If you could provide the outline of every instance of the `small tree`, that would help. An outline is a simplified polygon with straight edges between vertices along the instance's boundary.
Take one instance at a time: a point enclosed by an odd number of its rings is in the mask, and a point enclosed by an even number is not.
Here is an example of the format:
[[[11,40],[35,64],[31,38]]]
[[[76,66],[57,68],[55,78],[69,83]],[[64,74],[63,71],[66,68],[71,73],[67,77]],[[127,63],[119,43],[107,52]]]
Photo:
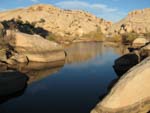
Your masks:
[[[138,36],[138,34],[136,33],[130,32],[132,33],[126,33],[122,35],[122,42],[123,44],[132,43],[134,39],[135,40]]]

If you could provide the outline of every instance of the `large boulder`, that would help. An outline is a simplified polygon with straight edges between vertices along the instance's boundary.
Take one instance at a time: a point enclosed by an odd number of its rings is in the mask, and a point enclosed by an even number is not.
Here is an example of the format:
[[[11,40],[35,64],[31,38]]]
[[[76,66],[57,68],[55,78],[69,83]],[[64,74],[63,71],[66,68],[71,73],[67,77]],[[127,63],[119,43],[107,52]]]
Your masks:
[[[124,75],[112,89],[108,95],[90,112],[93,113],[147,113],[150,109],[150,57],[149,57],[143,61],[142,62],[131,69],[125,74]]]
[[[49,62],[63,60],[65,59],[65,55],[64,51],[62,47],[56,43],[51,41],[49,41],[45,39],[44,38],[37,35],[31,35],[18,32],[13,32],[7,31],[7,37],[9,37],[9,43],[12,49],[13,50],[12,55],[9,59],[10,60],[15,60],[19,62],[25,62],[29,61],[36,62]]]
[[[144,38],[136,38],[133,42],[132,46],[134,47],[138,47],[143,46],[148,42],[148,40]]]

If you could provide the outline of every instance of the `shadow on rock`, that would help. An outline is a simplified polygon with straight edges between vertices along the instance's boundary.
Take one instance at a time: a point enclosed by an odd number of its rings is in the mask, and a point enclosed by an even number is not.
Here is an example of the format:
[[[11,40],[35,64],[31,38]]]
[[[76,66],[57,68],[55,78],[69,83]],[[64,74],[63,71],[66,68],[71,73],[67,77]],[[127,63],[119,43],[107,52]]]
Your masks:
[[[130,53],[125,55],[124,55],[119,58],[115,60],[113,67],[114,70],[119,77],[121,76],[125,73],[131,68],[137,64],[138,64],[140,60],[138,56],[139,55],[137,55],[134,53]]]
[[[12,98],[14,98],[20,96],[24,93],[25,90],[27,85],[28,77],[24,74],[16,71],[12,71],[8,70],[9,71],[0,72],[0,104]]]

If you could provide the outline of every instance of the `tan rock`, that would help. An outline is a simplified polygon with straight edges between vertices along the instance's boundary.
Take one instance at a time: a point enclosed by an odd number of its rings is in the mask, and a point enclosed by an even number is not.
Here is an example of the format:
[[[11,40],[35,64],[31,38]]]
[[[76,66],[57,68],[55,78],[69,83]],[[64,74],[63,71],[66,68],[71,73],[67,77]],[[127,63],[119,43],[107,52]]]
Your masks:
[[[27,8],[18,9],[14,10],[6,11],[0,13],[0,21],[13,19],[14,17],[17,21],[19,16],[20,18],[23,22],[25,22],[27,21],[31,23],[36,22],[36,26],[39,27],[41,27],[50,32],[54,33],[54,34],[63,37],[59,39],[61,39],[65,37],[71,37],[80,36],[84,34],[87,34],[93,31],[94,31],[98,30],[96,29],[102,26],[103,27],[109,27],[111,24],[111,22],[108,22],[103,19],[97,17],[89,13],[83,11],[75,10],[66,10],[60,9],[51,5],[41,4],[36,4],[38,5],[34,5]],[[77,30],[79,29],[83,29],[84,32],[83,33]],[[42,19],[43,20],[45,20],[45,22],[38,22]]]
[[[26,61],[26,58],[24,57],[27,57],[29,61],[42,62],[49,62],[54,61],[63,60],[65,59],[65,55],[64,51],[61,46],[54,42],[50,41],[47,40],[39,36],[35,36],[22,33],[18,32],[16,32],[14,36],[14,38],[13,36],[9,42],[9,43],[15,50],[18,54],[22,56],[13,56],[15,57],[14,59],[18,58],[17,62],[22,62]],[[9,34],[9,31],[6,32]]]
[[[125,32],[126,31],[122,29],[118,32],[121,34],[124,34]]]
[[[144,38],[137,38],[133,41],[132,46],[135,47],[139,47],[144,45],[149,41]]]
[[[141,49],[144,49],[142,50],[150,51],[150,44],[149,44]]]
[[[150,72],[150,57],[149,57],[131,69],[125,74],[121,78],[118,82],[112,89],[108,95],[93,109],[91,113],[147,113],[150,109],[150,84],[149,86],[150,80],[149,74]]]
[[[10,57],[10,59],[20,63],[28,63],[28,59],[27,56],[15,54],[14,56]]]
[[[131,12],[123,19],[116,23],[111,26],[110,27],[108,30],[108,32],[114,33],[115,30],[118,32],[121,28],[122,25],[125,25],[125,29],[124,30],[128,32],[132,32],[133,31],[137,33],[145,33],[150,32],[150,8],[146,8],[148,9],[138,10],[136,10],[132,12]],[[146,31],[145,29],[146,27]]]

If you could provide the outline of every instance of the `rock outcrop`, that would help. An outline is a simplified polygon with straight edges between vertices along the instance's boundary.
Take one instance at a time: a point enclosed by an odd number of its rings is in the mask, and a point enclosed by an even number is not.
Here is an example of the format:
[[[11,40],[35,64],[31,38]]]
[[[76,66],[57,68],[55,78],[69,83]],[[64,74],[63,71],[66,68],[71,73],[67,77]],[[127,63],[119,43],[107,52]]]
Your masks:
[[[107,33],[120,33],[120,34],[132,32],[141,33],[145,33],[150,32],[150,8],[145,8],[147,9],[140,10],[136,10],[132,12],[129,13],[125,18],[118,22],[113,24],[109,29],[108,31],[110,31]]]
[[[148,40],[144,38],[137,38],[133,41],[132,45],[133,47],[137,47],[144,46],[147,42],[148,44]]]
[[[12,33],[11,31],[7,31],[7,35],[6,37],[9,45],[9,49],[6,51],[4,51],[6,55],[6,59],[5,57],[2,58],[6,61],[3,61],[9,64],[12,64],[16,62],[22,63],[27,62],[49,62],[63,60],[65,59],[65,55],[64,51],[61,46],[54,42],[50,41],[47,40],[37,35],[30,35],[18,32],[14,32]]]
[[[118,82],[112,89],[108,95],[90,112],[92,113],[146,113],[149,111],[150,105],[150,84],[149,86],[150,80],[149,74],[150,72],[150,57],[149,57],[143,61],[139,64],[132,68],[125,74],[123,76]]]
[[[97,29],[101,28],[102,32],[106,32],[109,27],[111,24],[111,22],[106,21],[103,19],[98,18],[95,16],[89,13],[83,11],[75,10],[66,10],[60,9],[50,5],[42,4],[37,4],[39,5],[34,5],[30,7],[26,8],[19,9],[2,12],[0,14],[0,21],[8,20],[13,19],[17,20],[21,20],[24,22],[34,23],[35,25],[36,26],[41,27],[48,31],[53,33],[54,34],[59,38],[59,37],[61,38],[57,40],[72,40],[85,34],[95,31],[96,33]]]

